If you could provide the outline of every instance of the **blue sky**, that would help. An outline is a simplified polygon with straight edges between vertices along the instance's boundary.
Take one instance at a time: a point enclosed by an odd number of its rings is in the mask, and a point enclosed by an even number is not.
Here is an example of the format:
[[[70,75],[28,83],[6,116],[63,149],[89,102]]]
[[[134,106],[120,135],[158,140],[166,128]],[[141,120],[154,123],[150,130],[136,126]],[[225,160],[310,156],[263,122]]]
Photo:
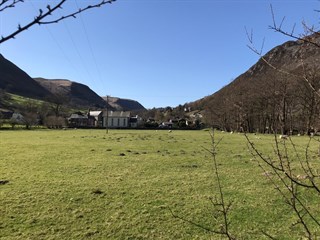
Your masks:
[[[85,84],[101,96],[109,95],[137,100],[147,108],[172,106],[172,107],[199,99],[215,92],[251,67],[260,58],[247,47],[248,41],[244,28],[252,29],[255,44],[259,49],[265,37],[264,53],[290,39],[269,29],[272,22],[270,4],[272,4],[278,22],[285,16],[284,27],[290,30],[296,22],[296,32],[302,32],[301,22],[305,21],[311,25],[319,25],[319,14],[313,10],[320,9],[320,2],[316,0],[274,0],[270,1],[260,0],[117,0],[115,3],[83,13],[77,19],[69,19],[58,24],[35,27],[0,45],[0,53],[28,73],[32,77],[42,77],[52,79],[67,79]],[[26,0],[25,3],[0,14],[0,34],[4,36],[16,29],[17,25],[24,23],[38,13],[38,8],[45,6],[42,0]],[[80,7],[87,3],[94,3],[95,1],[70,0],[58,14],[60,17],[66,11]]]

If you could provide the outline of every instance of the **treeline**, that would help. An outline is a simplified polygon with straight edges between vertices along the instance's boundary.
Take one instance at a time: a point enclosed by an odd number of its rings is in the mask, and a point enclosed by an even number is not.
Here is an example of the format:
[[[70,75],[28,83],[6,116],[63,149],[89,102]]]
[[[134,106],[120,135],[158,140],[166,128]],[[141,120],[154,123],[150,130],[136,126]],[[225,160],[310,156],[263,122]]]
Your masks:
[[[317,132],[320,128],[320,108],[319,101],[320,79],[318,66],[304,66],[304,69],[296,69],[298,74],[281,71],[277,71],[273,69],[266,74],[250,76],[250,71],[242,75],[235,81],[212,96],[204,99],[200,103],[205,110],[206,122],[209,124],[226,131],[244,131],[249,132],[272,133],[276,132],[284,134],[309,134],[312,132]],[[266,64],[260,63],[260,68],[271,68]]]

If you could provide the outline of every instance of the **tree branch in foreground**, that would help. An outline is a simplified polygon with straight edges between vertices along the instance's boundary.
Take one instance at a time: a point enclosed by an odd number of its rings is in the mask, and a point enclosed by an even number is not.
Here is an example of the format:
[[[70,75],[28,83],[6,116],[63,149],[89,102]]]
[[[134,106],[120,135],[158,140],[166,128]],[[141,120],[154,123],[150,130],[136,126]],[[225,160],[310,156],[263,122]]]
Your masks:
[[[233,202],[226,203],[220,177],[216,155],[216,150],[218,146],[222,139],[215,143],[214,130],[210,133],[211,139],[212,149],[208,149],[204,148],[205,150],[209,152],[213,160],[213,168],[216,181],[218,186],[219,196],[215,198],[209,198],[212,204],[215,209],[216,213],[214,218],[221,222],[218,229],[213,229],[202,225],[193,221],[187,219],[176,214],[169,208],[170,211],[173,217],[181,220],[211,233],[227,237],[227,239],[232,240],[236,239],[230,232],[230,219],[229,221],[228,216],[232,203]]]
[[[65,4],[67,0],[61,0],[61,1],[57,3],[53,6],[47,5],[48,6],[44,9],[39,9],[39,15],[35,16],[33,20],[22,26],[19,24],[16,31],[14,31],[10,34],[6,36],[1,36],[0,43],[1,44],[11,39],[13,39],[19,34],[27,30],[35,25],[40,25],[58,23],[68,18],[76,18],[77,15],[90,9],[97,8],[102,6],[106,4],[110,4],[116,1],[117,0],[102,0],[98,3],[81,8],[68,14],[54,19],[49,21],[45,21],[48,17],[52,17],[54,13],[56,13],[58,9],[62,9],[63,5],[64,4]],[[8,3],[8,5],[5,5],[8,1],[4,0],[0,3],[0,8],[2,4],[3,5],[4,5],[0,10],[0,11],[4,11],[6,9],[10,8],[15,7],[16,4],[20,2],[25,2],[22,0],[13,0],[13,2],[12,3]]]

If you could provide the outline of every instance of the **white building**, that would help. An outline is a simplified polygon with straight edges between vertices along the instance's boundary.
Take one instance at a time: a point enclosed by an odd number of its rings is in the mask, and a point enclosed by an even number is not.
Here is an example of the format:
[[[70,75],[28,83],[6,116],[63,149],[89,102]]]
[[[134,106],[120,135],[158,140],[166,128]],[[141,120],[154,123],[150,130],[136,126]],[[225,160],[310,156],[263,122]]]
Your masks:
[[[130,116],[130,112],[128,111],[104,111],[103,114],[103,127],[114,128],[128,128],[129,126]]]

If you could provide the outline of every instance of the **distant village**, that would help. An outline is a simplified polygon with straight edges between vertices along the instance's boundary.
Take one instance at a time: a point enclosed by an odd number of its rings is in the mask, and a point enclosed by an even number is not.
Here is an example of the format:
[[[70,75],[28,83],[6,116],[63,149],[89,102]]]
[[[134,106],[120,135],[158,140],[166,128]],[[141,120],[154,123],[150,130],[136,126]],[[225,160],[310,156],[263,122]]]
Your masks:
[[[49,128],[108,128],[113,129],[144,128],[175,129],[199,129],[203,127],[202,118],[202,114],[198,112],[190,114],[185,118],[180,118],[176,117],[165,121],[160,121],[153,118],[143,118],[137,115],[133,115],[131,111],[106,111],[106,110],[82,112],[75,112],[66,118],[58,117],[52,117],[52,120],[47,120],[45,124],[40,118],[33,117],[33,122],[30,121],[30,116],[25,116],[21,113],[3,110],[0,109],[0,127],[5,124],[9,125],[13,128],[18,125],[24,125],[28,128],[35,126],[43,125]]]

